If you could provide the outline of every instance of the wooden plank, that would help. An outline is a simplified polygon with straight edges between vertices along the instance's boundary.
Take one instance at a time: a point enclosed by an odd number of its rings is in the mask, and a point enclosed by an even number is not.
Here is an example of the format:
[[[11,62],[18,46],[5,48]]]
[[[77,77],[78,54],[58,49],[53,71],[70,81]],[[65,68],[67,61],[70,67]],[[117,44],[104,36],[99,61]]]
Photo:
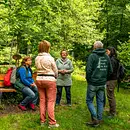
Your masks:
[[[3,81],[0,81],[0,87],[4,87],[4,85]]]
[[[0,74],[0,81],[3,81],[4,79],[5,74]],[[35,81],[37,74],[35,73],[34,72],[33,76],[32,76]]]
[[[5,74],[0,74],[0,80],[4,80],[4,78]]]
[[[4,88],[0,88],[0,92],[16,92],[16,90],[12,88],[7,88],[9,89]]]
[[[0,88],[3,87],[4,87],[4,83],[3,82],[5,74],[0,74]],[[34,82],[36,79],[37,74],[35,72],[33,75]],[[7,88],[8,88],[8,87],[7,86]]]

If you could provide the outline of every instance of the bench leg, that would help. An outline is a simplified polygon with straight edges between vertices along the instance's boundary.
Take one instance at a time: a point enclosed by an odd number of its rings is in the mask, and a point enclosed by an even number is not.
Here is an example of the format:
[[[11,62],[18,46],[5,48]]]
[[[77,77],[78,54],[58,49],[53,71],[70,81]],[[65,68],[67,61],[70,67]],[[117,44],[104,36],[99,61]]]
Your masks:
[[[0,94],[0,105],[1,105],[2,93],[1,91]]]

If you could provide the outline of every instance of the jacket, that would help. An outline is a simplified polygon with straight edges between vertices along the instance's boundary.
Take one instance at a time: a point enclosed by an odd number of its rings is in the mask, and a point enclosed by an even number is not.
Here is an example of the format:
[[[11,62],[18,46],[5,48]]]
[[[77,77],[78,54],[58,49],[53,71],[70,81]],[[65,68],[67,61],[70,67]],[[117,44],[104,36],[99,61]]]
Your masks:
[[[112,72],[113,71],[111,63],[109,58],[105,53],[105,49],[101,48],[97,49],[93,51],[92,52],[88,58],[86,69],[86,77],[88,84],[90,84],[94,86],[96,86],[105,85],[107,80]]]
[[[31,84],[35,82],[34,81],[32,77],[32,71],[30,67],[22,66],[19,68],[17,68],[16,73],[16,79],[14,85],[15,88],[19,90],[21,90],[25,87],[28,86],[29,88]]]
[[[117,60],[115,56],[111,56],[110,58],[113,70],[113,72],[108,79],[108,81],[111,80],[117,80],[117,73],[119,65],[119,60]]]
[[[71,74],[73,71],[73,66],[71,60],[67,59],[66,60],[64,63],[63,60],[60,58],[56,60],[56,63],[58,70],[64,70],[64,69],[69,71],[65,74],[64,75],[60,73],[58,73],[57,84],[57,86],[71,86],[72,84]]]
[[[23,67],[25,66],[21,66],[18,70],[19,77],[21,82],[26,86],[29,86],[29,88],[31,84],[35,82],[34,81],[32,77],[32,71],[30,67],[25,67],[27,66]]]
[[[49,53],[45,53],[45,52],[43,53],[39,53],[38,55],[35,59],[35,63],[37,70],[37,75],[47,75],[49,76],[37,76],[36,79],[37,80],[43,80],[56,81],[55,77],[56,79],[58,75],[58,72],[56,64],[54,59]]]

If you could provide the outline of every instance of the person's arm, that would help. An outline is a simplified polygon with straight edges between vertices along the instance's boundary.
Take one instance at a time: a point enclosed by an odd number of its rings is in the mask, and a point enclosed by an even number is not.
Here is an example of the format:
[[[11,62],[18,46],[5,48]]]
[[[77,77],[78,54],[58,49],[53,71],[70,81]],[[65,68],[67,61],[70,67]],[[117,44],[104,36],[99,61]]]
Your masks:
[[[86,68],[86,79],[89,83],[89,79],[91,78],[92,72],[93,62],[93,58],[91,54],[88,58]]]
[[[58,77],[58,71],[54,58],[52,61],[52,69],[54,73],[56,78]]]
[[[58,73],[64,74],[63,69],[61,69],[63,70],[59,69],[59,59],[56,60],[56,64],[58,71]]]
[[[113,69],[112,64],[109,57],[108,58],[108,78],[107,78],[109,81],[110,76],[113,72]]]

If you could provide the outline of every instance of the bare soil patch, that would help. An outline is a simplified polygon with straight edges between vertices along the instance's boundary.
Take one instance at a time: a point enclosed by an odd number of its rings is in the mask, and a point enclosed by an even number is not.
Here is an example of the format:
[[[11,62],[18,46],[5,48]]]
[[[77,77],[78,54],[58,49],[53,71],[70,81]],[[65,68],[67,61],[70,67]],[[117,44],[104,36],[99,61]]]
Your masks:
[[[1,104],[0,107],[0,117],[5,116],[9,114],[18,114],[27,112],[32,113],[38,113],[39,112],[39,108],[40,107],[36,106],[36,111],[34,111],[29,108],[27,108],[27,111],[22,111],[22,110],[18,108],[18,105],[8,104]]]

